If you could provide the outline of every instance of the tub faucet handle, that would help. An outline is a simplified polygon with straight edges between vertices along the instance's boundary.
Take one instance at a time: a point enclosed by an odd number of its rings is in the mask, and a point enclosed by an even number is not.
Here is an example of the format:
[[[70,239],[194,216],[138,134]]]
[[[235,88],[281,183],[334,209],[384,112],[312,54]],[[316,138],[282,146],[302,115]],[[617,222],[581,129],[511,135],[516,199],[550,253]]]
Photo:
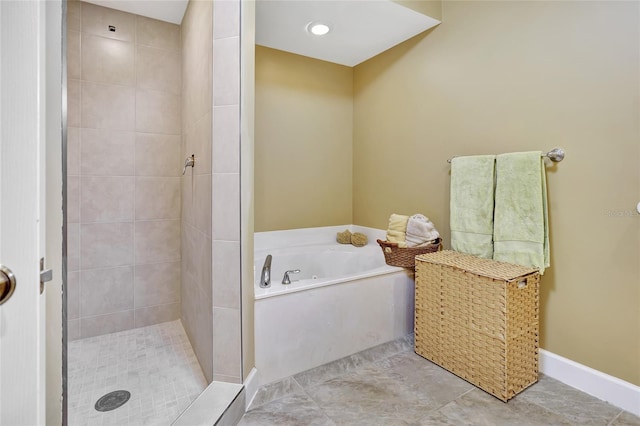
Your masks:
[[[300,273],[300,269],[295,269],[297,270],[289,270],[285,272],[282,280],[282,284],[289,284],[291,283],[290,279],[289,274],[293,274]]]

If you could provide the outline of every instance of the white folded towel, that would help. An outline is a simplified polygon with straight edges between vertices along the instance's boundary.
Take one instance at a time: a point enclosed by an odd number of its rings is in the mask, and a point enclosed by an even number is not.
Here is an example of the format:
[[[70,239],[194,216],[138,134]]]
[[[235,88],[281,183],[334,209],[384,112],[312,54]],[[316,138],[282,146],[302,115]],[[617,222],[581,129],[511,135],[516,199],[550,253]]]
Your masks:
[[[387,241],[397,243],[399,248],[407,248],[406,237],[406,233],[407,223],[409,219],[409,216],[401,215],[395,213],[390,215],[389,220],[389,224],[386,237]]]
[[[414,247],[423,245],[431,242],[439,237],[439,233],[435,228],[433,224],[428,218],[421,214],[415,214],[409,218],[407,224],[406,237],[407,247]]]

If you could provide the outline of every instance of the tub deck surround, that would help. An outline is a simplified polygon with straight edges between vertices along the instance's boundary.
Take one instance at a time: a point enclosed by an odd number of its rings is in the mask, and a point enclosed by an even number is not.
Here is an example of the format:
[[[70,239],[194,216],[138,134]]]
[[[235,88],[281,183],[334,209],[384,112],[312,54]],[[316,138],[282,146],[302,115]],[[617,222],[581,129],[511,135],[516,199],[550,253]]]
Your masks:
[[[260,384],[267,384],[389,341],[405,336],[413,331],[414,291],[413,275],[403,269],[387,266],[379,247],[372,243],[362,248],[335,243],[336,233],[349,229],[353,232],[362,232],[372,241],[384,237],[385,231],[349,225],[340,226],[257,233],[255,239],[255,268],[257,272],[255,311],[255,331],[256,365]],[[267,254],[273,254],[271,289],[258,288],[259,274]],[[279,284],[286,269],[301,269],[301,273],[292,275],[292,279],[305,278],[286,285]],[[279,257],[297,263],[277,265]],[[368,269],[355,271],[351,266],[356,264]],[[309,278],[317,274],[317,279]]]
[[[255,300],[340,283],[346,281],[399,272],[403,269],[387,265],[378,245],[371,243],[379,238],[384,239],[387,231],[352,225],[335,226],[255,233],[254,266]],[[349,244],[337,244],[336,234],[347,229],[367,235],[369,242],[365,247],[356,247]],[[261,271],[266,258],[269,254],[273,256],[271,270],[271,287],[261,288],[259,284]],[[282,280],[286,270],[297,270],[301,272],[291,275],[291,284],[283,285]]]
[[[358,248],[351,245],[334,244],[323,244],[267,250],[255,253],[255,269],[258,273],[256,279],[255,300],[341,283],[358,279],[362,279],[380,275],[396,273],[402,269],[386,265],[383,256],[379,247],[370,244],[362,248]],[[268,254],[272,254],[271,277],[271,286],[267,288],[259,287],[260,273],[265,259]],[[285,271],[300,269],[299,273],[289,274],[291,284],[282,284]]]

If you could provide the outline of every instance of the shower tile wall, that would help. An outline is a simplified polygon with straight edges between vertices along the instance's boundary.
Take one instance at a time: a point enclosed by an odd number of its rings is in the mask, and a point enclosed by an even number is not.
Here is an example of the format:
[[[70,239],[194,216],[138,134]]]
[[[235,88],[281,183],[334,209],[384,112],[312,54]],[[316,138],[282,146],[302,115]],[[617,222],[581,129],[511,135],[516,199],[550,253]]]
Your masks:
[[[181,290],[182,322],[199,362],[208,381],[212,381],[213,354],[212,271],[211,273],[212,251],[211,221],[212,189],[211,161],[212,157],[212,75],[213,46],[212,42],[213,6],[211,1],[190,1],[181,25],[182,37],[182,74],[189,77],[182,81],[183,98],[182,103],[182,158],[195,154],[195,166],[188,170],[182,180],[182,286]]]
[[[239,153],[240,149],[239,62],[239,0],[227,1],[193,1],[189,3],[182,25],[183,75],[190,77],[183,80],[183,158],[195,153],[196,165],[183,177],[182,222],[182,318],[184,326],[207,379],[237,383],[242,383],[241,359],[240,270],[240,176]]]
[[[213,370],[213,379],[227,382],[242,383],[241,305],[240,198],[240,74],[240,0],[214,1],[214,17],[213,36],[214,40],[213,75],[213,219],[213,333],[214,337]],[[253,277],[247,277],[252,283]]]
[[[68,6],[68,249],[68,331],[71,339],[89,337],[174,320],[180,317],[181,241],[180,177],[182,164],[181,141],[181,43],[179,26],[82,2],[69,1]]]

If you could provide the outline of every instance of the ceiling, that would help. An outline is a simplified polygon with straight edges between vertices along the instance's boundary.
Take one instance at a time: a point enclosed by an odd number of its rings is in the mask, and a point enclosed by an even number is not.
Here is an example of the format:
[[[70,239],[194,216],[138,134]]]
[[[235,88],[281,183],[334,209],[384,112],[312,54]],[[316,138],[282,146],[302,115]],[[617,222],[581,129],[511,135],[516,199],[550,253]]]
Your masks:
[[[388,0],[256,0],[256,44],[322,60],[352,67],[438,24],[437,20]],[[180,24],[189,0],[84,0],[92,3],[173,23]],[[310,22],[321,22],[329,25],[331,30],[327,35],[317,36],[310,34],[306,29]]]
[[[152,18],[176,24],[180,24],[184,15],[189,0],[82,0],[84,1],[102,6],[127,12]]]
[[[309,0],[290,1],[284,0],[257,0],[256,5],[256,44],[352,67],[438,24],[439,21],[388,0],[351,0],[347,1]],[[314,36],[305,29],[310,22],[321,22],[329,25],[332,29],[326,36]]]

